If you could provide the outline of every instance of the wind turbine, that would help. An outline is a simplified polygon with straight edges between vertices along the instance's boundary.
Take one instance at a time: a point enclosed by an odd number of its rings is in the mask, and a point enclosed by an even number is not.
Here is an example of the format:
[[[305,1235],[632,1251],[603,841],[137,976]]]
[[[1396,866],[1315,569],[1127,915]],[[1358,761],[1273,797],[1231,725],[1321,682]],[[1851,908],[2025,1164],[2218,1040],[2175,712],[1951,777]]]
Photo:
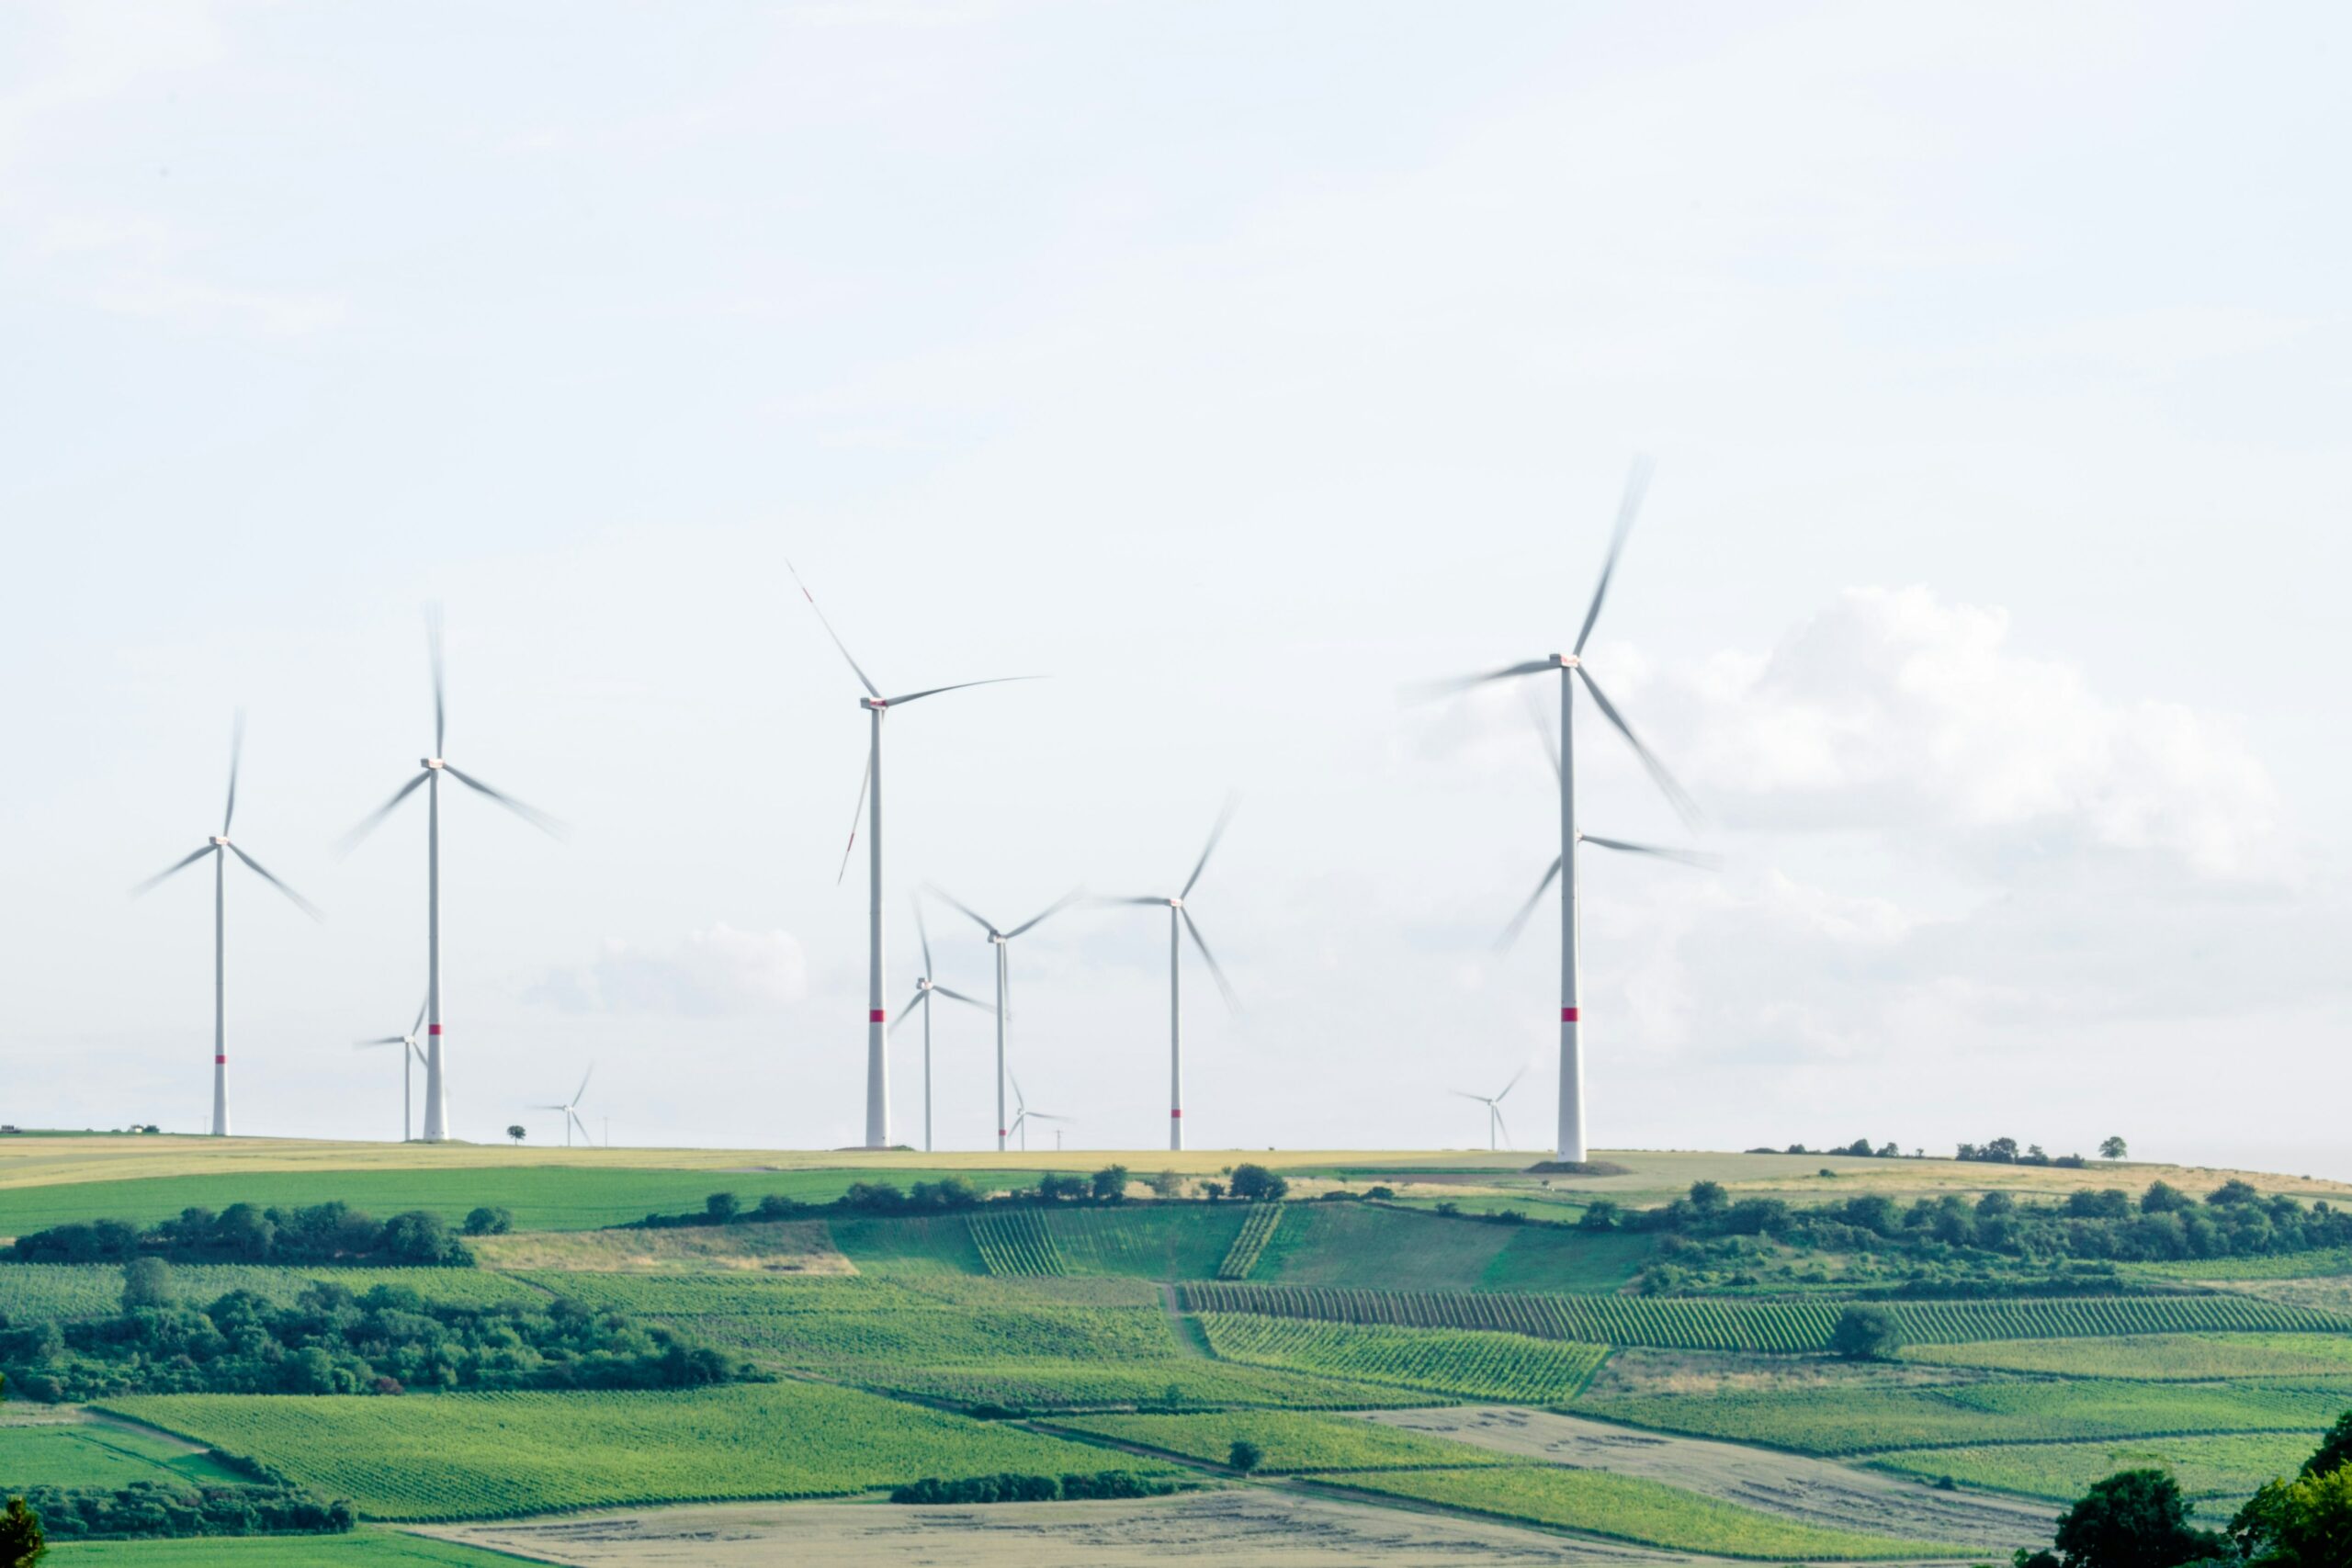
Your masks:
[[[357,1047],[364,1049],[392,1045],[403,1045],[403,1143],[411,1141],[412,1126],[412,1096],[413,1066],[425,1061],[424,1054],[418,1038],[424,1028],[427,1008],[422,1002],[415,1021],[407,1034],[375,1038],[356,1043]]]
[[[567,1148],[571,1148],[573,1127],[578,1127],[584,1146],[594,1147],[594,1142],[577,1112],[577,1108],[583,1097],[594,1071],[593,1063],[575,1093],[567,1102],[539,1106],[536,1109],[560,1111],[566,1118],[564,1126]]]
[[[1032,678],[1001,677],[930,688],[887,699],[854,659],[789,562],[786,567],[866,694],[859,702],[870,717],[869,754],[858,800],[861,810],[869,804],[869,982],[867,1035],[866,1147],[886,1148],[890,1145],[883,899],[882,721],[888,710],[924,697],[969,687]],[[854,811],[853,827],[836,883],[842,879],[854,845],[857,811]]]
[[[210,1131],[214,1136],[227,1136],[230,1132],[225,1071],[225,868],[229,855],[236,858],[315,919],[322,918],[317,908],[252,858],[229,838],[235,806],[243,734],[243,715],[239,711],[232,728],[232,763],[222,824],[219,833],[209,837],[207,843],[131,890],[134,897],[143,894],[180,871],[207,857],[213,857],[215,873],[215,988],[213,1103]]]
[[[980,926],[995,950],[996,998],[996,1034],[998,1151],[1004,1152],[1012,1124],[1006,1120],[1005,1091],[1007,1074],[1005,1056],[1006,1026],[1009,1016],[1009,976],[1008,943],[1082,897],[1082,892],[1074,890],[1029,920],[1009,930],[1001,930],[982,916],[934,886],[930,890]]]
[[[1073,1119],[1067,1116],[1027,1110],[1015,1077],[1012,1083],[1018,1109],[1011,1128],[1019,1134],[1022,1153],[1026,1151],[1025,1131],[1027,1123],[1032,1121],[1067,1122]]]
[[[1185,904],[1231,818],[1235,803],[1229,796],[1189,878],[1175,896],[1145,896],[1107,900],[1117,905],[1164,906],[1170,914],[1170,1149],[1180,1151],[1183,1148],[1181,978],[1181,935],[1189,933],[1230,1009],[1238,1007],[1233,990],[1207,946]]]
[[[923,964],[915,995],[888,1027],[893,1033],[920,1006],[923,1019],[923,1099],[924,1152],[933,1151],[931,1002],[934,994],[983,1009],[988,1005],[955,989],[935,984],[932,976],[933,964],[919,898],[914,906]]]
[[[435,1143],[447,1140],[447,1105],[440,964],[439,795],[443,774],[501,805],[551,836],[561,836],[555,819],[458,769],[442,756],[446,728],[446,702],[441,619],[436,607],[427,611],[428,647],[435,714],[434,752],[419,761],[420,772],[345,836],[342,845],[345,853],[376,829],[410,794],[425,785],[428,798],[428,835],[426,1087],[423,1142]]]
[[[1558,1089],[1556,1157],[1563,1162],[1584,1162],[1588,1156],[1580,1029],[1577,845],[1582,841],[1622,852],[1693,860],[1683,852],[1581,835],[1576,826],[1573,723],[1575,686],[1581,682],[1601,716],[1625,739],[1652,779],[1688,826],[1697,821],[1695,803],[1637,736],[1589,672],[1581,657],[1601,608],[1624,544],[1635,519],[1652,471],[1647,458],[1637,458],[1629,476],[1604,567],[1571,650],[1446,683],[1455,692],[1492,682],[1557,672],[1560,682],[1560,745],[1553,759],[1559,784],[1561,852],[1505,936],[1514,937],[1555,878],[1561,880],[1560,1069]]]
[[[1497,1095],[1489,1097],[1459,1090],[1449,1091],[1459,1097],[1476,1100],[1487,1107],[1490,1152],[1502,1146],[1498,1138],[1508,1140],[1509,1134],[1499,1111],[1499,1105],[1524,1075],[1526,1069],[1523,1066]]]

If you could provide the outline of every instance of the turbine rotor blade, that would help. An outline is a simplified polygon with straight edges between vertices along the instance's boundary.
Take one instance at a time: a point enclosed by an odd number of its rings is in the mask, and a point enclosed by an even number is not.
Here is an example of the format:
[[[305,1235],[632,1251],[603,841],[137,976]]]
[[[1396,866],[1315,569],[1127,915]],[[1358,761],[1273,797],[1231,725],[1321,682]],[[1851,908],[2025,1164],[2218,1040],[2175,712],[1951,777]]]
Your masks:
[[[220,835],[225,839],[230,833],[236,800],[245,723],[244,709],[239,708],[236,713],[232,728],[232,762]]]
[[[345,834],[338,843],[338,853],[346,854],[379,826],[405,797],[423,785],[430,775],[427,772],[420,771],[384,804]]]
[[[435,756],[439,757],[445,749],[446,708],[442,610],[437,602],[425,606],[425,616],[435,719]]]
[[[317,907],[264,867],[239,846],[232,843],[226,848],[249,868],[283,894],[314,919],[322,921],[323,914]]]
[[[1188,897],[1198,881],[1210,857],[1227,828],[1238,805],[1238,799],[1229,794],[1222,807],[1204,847],[1190,876],[1178,895],[1180,898]]]
[[[582,1099],[594,1073],[595,1066],[593,1062],[585,1074],[579,1089],[575,1093],[571,1104],[576,1105]]]
[[[859,826],[864,817],[865,800],[873,771],[873,756],[870,750],[862,776],[851,829],[837,874],[836,886],[840,886],[845,877],[846,868],[854,851]]]
[[[923,978],[930,979],[933,967],[933,961],[928,941],[927,929],[920,896],[911,899],[923,964]]]
[[[935,884],[925,884],[926,889],[974,921],[986,932],[992,937],[998,934],[996,929],[989,921]]]
[[[416,1020],[407,1037],[412,1039],[422,1030],[429,1005],[430,998],[421,1001]]]
[[[1694,828],[1702,818],[1695,801],[1636,735],[1582,664],[1575,669],[1603,716],[1629,743],[1658,788],[1686,825]]]
[[[1179,908],[1179,915],[1182,922],[1209,969],[1228,1008],[1237,1012],[1241,1011],[1238,997],[1224,972],[1206,944],[1188,909]]]
[[[1701,869],[1716,869],[1722,864],[1721,857],[1699,852],[1622,840],[1587,834],[1578,834],[1579,841],[1616,852],[1657,857]]]
[[[142,895],[178,872],[214,852],[216,846],[208,843],[156,874],[135,886],[131,890],[130,896],[136,897]]]
[[[1562,860],[1555,856],[1535,890],[1515,914],[1495,943],[1495,952],[1507,952],[1514,943],[1547,890],[1562,871]]]
[[[1652,466],[1647,457],[1636,457],[1632,467],[1600,578],[1572,651],[1581,655],[1599,615],[1623,547],[1637,516],[1650,479]]]
[[[1468,1091],[1448,1090],[1449,1093],[1457,1097],[1468,1099],[1483,1103],[1487,1103],[1487,1098]]]
[[[1101,897],[1092,898],[1089,901],[1100,907],[1155,906],[1165,908],[1171,902],[1167,897],[1140,896],[1136,897]]]
[[[1566,777],[1560,747],[1549,711],[1538,698],[1534,688],[1520,687],[1527,714],[1544,747],[1548,760],[1557,780],[1564,782]]]
[[[944,997],[985,1010],[989,1008],[989,1004],[966,994],[943,986],[934,985],[930,989],[931,994]]]
[[[493,800],[551,837],[560,840],[565,836],[565,826],[558,819],[444,762],[444,770],[462,784]]]
[[[1527,1067],[1523,1065],[1500,1092],[1493,1098],[1494,1102],[1498,1104],[1525,1075]]]
[[[1490,1106],[1490,1112],[1500,1132],[1502,1144],[1505,1148],[1510,1148],[1511,1141],[1507,1122],[1500,1112],[1498,1105]]]
[[[355,1048],[369,1048],[407,1043],[407,1036],[391,1036],[362,1040],[354,1043]]]
[[[857,663],[833,628],[791,563],[787,560],[787,570],[820,619],[821,625],[870,696],[881,700],[881,693]]]
[[[1002,934],[1008,941],[1034,928],[1053,915],[1079,901],[1084,897],[1083,889],[1074,889],[1029,920]]]
[[[899,706],[921,698],[947,692],[989,684],[1039,680],[1043,676],[1024,675],[1023,676],[991,678],[957,683],[922,690],[899,696],[882,699],[886,707]]]
[[[894,1034],[913,1014],[915,1009],[923,1003],[929,988],[919,987],[915,994],[886,1028],[886,1033]]]
[[[1408,698],[1428,701],[1458,694],[1479,685],[1494,682],[1540,673],[1558,667],[1553,660],[1525,661],[1489,671],[1419,682],[1406,688]]]

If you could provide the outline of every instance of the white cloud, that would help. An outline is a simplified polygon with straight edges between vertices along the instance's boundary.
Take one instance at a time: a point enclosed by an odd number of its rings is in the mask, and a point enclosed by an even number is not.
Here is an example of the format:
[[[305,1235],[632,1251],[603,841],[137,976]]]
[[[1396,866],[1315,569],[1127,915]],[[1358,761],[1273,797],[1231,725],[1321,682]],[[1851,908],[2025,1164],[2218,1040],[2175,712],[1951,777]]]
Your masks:
[[[608,938],[596,959],[585,967],[552,971],[530,989],[529,998],[568,1011],[709,1017],[777,1011],[800,1001],[807,992],[805,956],[799,941],[783,931],[745,931],[720,923],[691,933],[676,945],[660,951]]]

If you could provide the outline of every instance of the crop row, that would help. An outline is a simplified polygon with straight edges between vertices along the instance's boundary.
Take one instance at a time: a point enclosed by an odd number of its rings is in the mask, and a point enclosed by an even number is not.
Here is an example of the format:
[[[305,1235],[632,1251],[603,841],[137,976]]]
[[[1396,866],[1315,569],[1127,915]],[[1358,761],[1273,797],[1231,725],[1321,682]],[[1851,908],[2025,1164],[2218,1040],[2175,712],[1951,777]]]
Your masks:
[[[854,1374],[862,1386],[968,1405],[990,1404],[1020,1412],[1261,1408],[1326,1410],[1422,1405],[1441,1403],[1439,1396],[1390,1385],[1170,1355],[1160,1359],[1121,1362],[1085,1360],[996,1361],[968,1366],[912,1367],[870,1362]]]
[[[1350,1323],[1491,1330],[1544,1337],[1696,1350],[1794,1352],[1826,1349],[1843,1302],[1817,1299],[1774,1301],[1551,1296],[1272,1285],[1235,1281],[1196,1281],[1179,1286],[1181,1303],[1189,1311],[1242,1313]],[[2222,1331],[2346,1331],[2352,1322],[2317,1310],[2250,1297],[2214,1295],[2039,1299],[1899,1303],[1889,1306],[1905,1342],[1927,1344],[1993,1339]]]
[[[969,1221],[970,1231],[982,1260],[990,1274],[1011,1276],[1057,1276],[1066,1272],[1065,1263],[1041,1215],[1034,1209],[1015,1209],[1002,1213],[972,1215]]]
[[[1240,1228],[1218,1267],[1217,1279],[1227,1280],[1238,1280],[1247,1278],[1282,1218],[1285,1206],[1278,1201],[1252,1204]]]
[[[1223,1359],[1387,1383],[1476,1399],[1543,1404],[1566,1401],[1583,1390],[1609,1353],[1608,1347],[1492,1332],[1347,1325],[1238,1314],[1204,1314],[1199,1318],[1214,1352]]]
[[[1089,1308],[1012,1303],[958,1308],[943,1305],[907,1310],[742,1316],[707,1315],[670,1319],[693,1336],[758,1353],[785,1365],[818,1369],[845,1368],[854,1362],[886,1362],[903,1367],[1089,1358],[1113,1361],[1161,1359],[1181,1352],[1164,1311],[1154,1308]]]
[[[229,1452],[262,1456],[276,1470],[325,1495],[347,1497],[367,1516],[402,1520],[496,1517],[628,1503],[847,1495],[924,1477],[1010,1472],[1057,1474],[1070,1467],[1067,1443],[829,1385],[786,1382],[694,1391],[390,1397],[187,1395],[121,1399],[109,1408]]]
[[[2226,1379],[2261,1379],[2274,1382],[2352,1377],[2352,1336],[2240,1334],[2120,1336],[2098,1338],[2027,1339],[1922,1346],[1905,1352],[1905,1359],[1919,1363],[2064,1376],[2167,1382],[2206,1382]]]

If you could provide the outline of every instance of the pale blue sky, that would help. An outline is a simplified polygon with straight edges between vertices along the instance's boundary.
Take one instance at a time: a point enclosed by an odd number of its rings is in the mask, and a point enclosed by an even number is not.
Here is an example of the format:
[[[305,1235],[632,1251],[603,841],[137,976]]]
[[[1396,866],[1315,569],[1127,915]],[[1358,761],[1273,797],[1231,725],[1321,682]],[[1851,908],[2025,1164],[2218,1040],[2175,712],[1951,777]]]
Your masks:
[[[2346,1143],[2345,721],[2337,603],[2349,568],[2343,72],[2352,23],[2330,6],[17,6],[0,14],[0,649],[9,671],[6,1120],[200,1126],[208,1097],[209,914],[192,877],[130,904],[123,891],[211,830],[233,707],[253,710],[240,840],[330,911],[315,929],[249,880],[232,886],[232,1048],[241,1130],[386,1136],[398,1128],[392,1065],[345,1043],[407,1021],[422,979],[422,817],[403,816],[344,863],[332,840],[400,782],[429,739],[419,604],[448,605],[454,760],[574,825],[560,846],[472,799],[450,808],[448,979],[457,1131],[485,1137],[600,1066],[585,1111],[630,1143],[845,1144],[860,1127],[863,886],[832,884],[861,756],[854,689],[785,575],[789,554],[887,688],[1038,670],[1053,682],[944,697],[894,720],[893,917],[926,876],[991,912],[1179,880],[1228,786],[1245,800],[1197,910],[1250,1006],[1230,1021],[1192,974],[1193,1129],[1216,1145],[1468,1144],[1482,1113],[1438,1095],[1536,1066],[1506,1110],[1529,1147],[1548,1136],[1550,918],[1506,959],[1487,944],[1552,854],[1548,775],[1514,701],[1404,707],[1407,682],[1544,653],[1572,639],[1630,455],[1654,452],[1660,473],[1594,650],[1611,687],[1708,807],[1722,874],[1595,863],[1585,913],[1598,1145],[2018,1138],[2352,1172]],[[1024,1084],[1087,1145],[1150,1148],[1164,1132],[1164,931],[1147,915],[1083,913],[1027,938],[1014,1050]],[[1631,838],[1678,831],[1621,747],[1589,727],[1587,819]],[[985,1019],[942,1024],[941,1142],[986,1138]],[[979,988],[987,954],[939,918],[943,978]],[[897,1055],[899,1133],[918,1126],[912,1041]],[[914,971],[900,916],[892,1005]]]

